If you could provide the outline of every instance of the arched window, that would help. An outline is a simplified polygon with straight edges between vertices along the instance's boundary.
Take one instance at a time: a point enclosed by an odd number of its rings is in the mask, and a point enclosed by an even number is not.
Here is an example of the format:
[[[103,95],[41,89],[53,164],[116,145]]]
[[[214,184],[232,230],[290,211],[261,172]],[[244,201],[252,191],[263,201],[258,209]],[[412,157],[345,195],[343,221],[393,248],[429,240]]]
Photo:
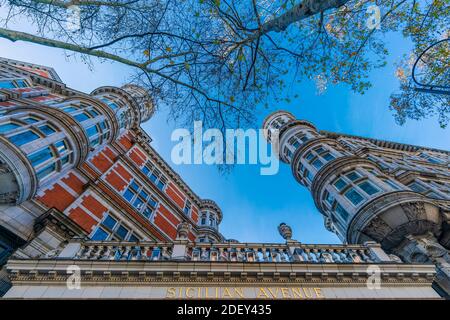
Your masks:
[[[201,216],[201,225],[206,225],[207,217],[207,213],[205,212],[203,212]]]

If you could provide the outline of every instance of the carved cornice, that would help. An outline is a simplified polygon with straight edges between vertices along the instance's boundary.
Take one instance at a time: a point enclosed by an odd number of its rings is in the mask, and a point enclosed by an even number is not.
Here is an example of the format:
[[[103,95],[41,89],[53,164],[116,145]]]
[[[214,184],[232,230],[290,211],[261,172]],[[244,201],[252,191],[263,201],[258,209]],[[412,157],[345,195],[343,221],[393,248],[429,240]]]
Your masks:
[[[215,238],[213,239],[217,242],[221,242],[223,239],[223,235],[222,237],[218,230],[212,227],[208,226],[197,226],[197,230],[198,236],[207,235],[211,238]]]
[[[278,110],[276,111],[275,111],[266,116],[267,117],[263,120],[262,127],[264,129],[266,129],[267,123],[273,119],[282,115],[286,115],[292,118],[293,119],[295,119],[295,116],[291,113],[287,111],[283,110]]]
[[[317,130],[314,125],[313,126],[310,122],[303,120],[292,120],[283,125],[279,130],[279,136],[281,141],[281,139],[283,134],[289,129],[295,127],[303,127],[305,126],[314,131],[318,131]]]
[[[250,263],[190,262],[135,262],[119,261],[113,263],[109,261],[99,261],[93,262],[66,260],[23,260],[15,259],[8,262],[7,268],[10,278],[14,285],[23,284],[43,283],[65,285],[68,277],[67,266],[75,264],[81,268],[81,282],[85,285],[94,284],[114,285],[148,285],[153,283],[167,286],[197,283],[201,285],[205,283],[239,283],[239,285],[265,283],[293,284],[297,283],[326,284],[333,286],[346,286],[350,284],[366,285],[369,274],[366,269],[371,265],[376,265],[380,268],[383,283],[387,284],[403,286],[432,284],[435,274],[434,265],[426,264],[407,265],[403,264],[367,264],[363,263],[344,265],[329,264],[273,263]]]

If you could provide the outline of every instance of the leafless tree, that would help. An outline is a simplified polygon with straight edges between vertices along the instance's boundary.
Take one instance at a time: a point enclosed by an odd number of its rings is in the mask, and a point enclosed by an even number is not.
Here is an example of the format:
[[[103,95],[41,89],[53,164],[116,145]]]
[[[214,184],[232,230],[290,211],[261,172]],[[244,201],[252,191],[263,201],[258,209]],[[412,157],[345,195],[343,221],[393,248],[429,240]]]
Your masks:
[[[192,120],[203,120],[205,127],[227,128],[245,127],[253,123],[259,111],[283,100],[289,102],[298,96],[289,89],[292,83],[305,79],[315,80],[320,94],[329,84],[346,83],[355,91],[362,93],[370,87],[368,77],[372,69],[384,66],[387,51],[384,45],[384,33],[394,31],[403,31],[418,47],[448,27],[449,0],[256,0],[112,0],[106,1],[70,0],[0,0],[2,11],[0,36],[14,41],[25,41],[62,49],[82,55],[88,62],[91,57],[115,61],[137,69],[136,81],[148,88],[158,103],[169,107],[171,116],[181,124],[192,124]],[[430,28],[430,19],[435,26]]]

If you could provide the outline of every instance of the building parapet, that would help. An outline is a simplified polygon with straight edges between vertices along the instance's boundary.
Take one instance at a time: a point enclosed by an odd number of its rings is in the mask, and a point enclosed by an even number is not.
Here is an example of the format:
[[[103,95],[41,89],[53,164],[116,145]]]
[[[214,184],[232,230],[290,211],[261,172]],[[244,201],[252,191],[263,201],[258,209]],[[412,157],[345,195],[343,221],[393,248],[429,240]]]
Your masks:
[[[39,258],[43,259],[103,260],[116,261],[168,261],[175,260],[215,262],[276,263],[312,263],[323,264],[388,263],[398,263],[396,259],[393,259],[385,253],[378,244],[370,242],[362,245],[328,245],[306,244],[290,240],[285,243],[233,243],[229,242],[219,243],[196,243],[185,240],[180,240],[168,243],[164,242],[118,242],[108,241],[98,242],[94,241],[72,240],[64,248],[51,252]]]

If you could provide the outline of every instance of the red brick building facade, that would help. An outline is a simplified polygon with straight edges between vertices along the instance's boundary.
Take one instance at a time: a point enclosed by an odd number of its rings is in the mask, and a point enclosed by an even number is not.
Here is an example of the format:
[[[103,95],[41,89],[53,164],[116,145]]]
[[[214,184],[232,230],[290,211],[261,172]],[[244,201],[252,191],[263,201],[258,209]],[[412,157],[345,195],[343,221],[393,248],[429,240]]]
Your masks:
[[[178,226],[183,222],[189,223],[189,240],[203,242],[218,242],[224,240],[218,229],[223,214],[213,201],[200,199],[180,177],[158,154],[150,145],[151,139],[141,128],[140,124],[148,120],[154,112],[153,102],[145,90],[132,84],[121,87],[100,87],[88,95],[67,87],[51,68],[5,59],[0,59],[0,163],[4,173],[0,187],[0,222],[3,233],[18,238],[18,243],[29,241],[33,236],[35,220],[52,208],[71,219],[80,228],[81,236],[96,240],[137,241],[170,241],[176,239]],[[3,243],[4,252],[9,244]]]

